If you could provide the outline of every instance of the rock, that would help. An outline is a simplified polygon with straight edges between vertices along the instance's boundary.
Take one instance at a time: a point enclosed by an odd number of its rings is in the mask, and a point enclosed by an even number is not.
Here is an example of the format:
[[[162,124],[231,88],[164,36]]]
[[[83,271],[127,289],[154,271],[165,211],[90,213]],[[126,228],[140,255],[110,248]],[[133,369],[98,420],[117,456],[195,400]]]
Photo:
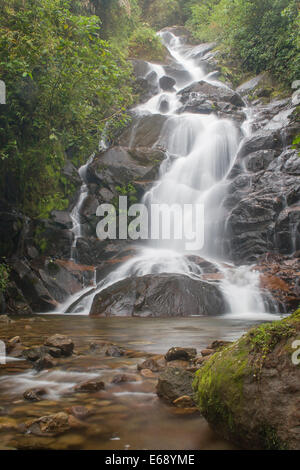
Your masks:
[[[30,267],[26,262],[20,260],[16,260],[12,265],[11,274],[13,280],[21,291],[26,300],[34,311],[39,312],[46,312],[56,309],[57,303],[52,297],[37,275],[32,271]]]
[[[159,377],[158,382],[156,389],[156,392],[159,397],[171,403],[175,400],[183,396],[188,396],[192,397],[193,395],[192,383],[193,379],[193,374],[183,369],[179,368],[175,368],[171,367],[164,370]]]
[[[293,80],[291,87],[293,90],[298,90],[296,89],[300,88],[300,80],[295,80],[294,82]]]
[[[260,75],[255,77],[249,80],[241,85],[236,89],[237,93],[238,93],[243,96],[248,94],[257,88],[257,87],[264,78],[266,76],[263,74]]]
[[[197,352],[195,348],[189,348],[173,347],[166,353],[165,358],[169,363],[169,361],[180,360],[184,360],[188,361],[194,358],[197,354]]]
[[[38,436],[43,436],[54,437],[64,433],[75,428],[79,428],[83,425],[72,416],[64,412],[60,412],[55,414],[44,416],[40,418],[25,423],[24,428],[25,432]]]
[[[214,354],[215,351],[212,349],[205,349],[201,350],[201,353],[203,357],[207,356],[211,356],[209,355]]]
[[[263,150],[268,150],[279,149],[281,144],[280,138],[277,132],[264,131],[260,131],[248,137],[246,137],[240,150],[237,158],[242,158],[252,153]]]
[[[41,358],[43,355],[47,353],[47,348],[46,348],[43,346],[35,346],[37,347],[33,347],[24,349],[23,354],[24,357],[29,361],[34,362]]]
[[[36,402],[41,401],[42,397],[47,394],[47,393],[46,389],[42,388],[32,388],[34,389],[29,389],[25,391],[23,395],[24,399],[29,401]]]
[[[231,346],[215,354],[197,371],[194,386],[196,394],[195,399],[200,411],[212,427],[223,437],[244,449],[300,449],[299,418],[300,368],[293,361],[297,355],[297,349],[293,342],[299,338],[300,328],[300,309],[295,314],[280,321],[265,324],[251,330]]]
[[[74,345],[73,341],[69,338],[63,335],[57,334],[55,334],[48,338],[47,339],[44,344],[48,347],[51,348],[55,348],[51,351],[55,352],[56,349],[60,350],[62,355],[65,356],[71,356],[73,352],[74,346]],[[55,357],[55,353],[54,352],[54,357]]]
[[[162,128],[168,117],[158,114],[156,115],[150,115],[139,118],[136,122],[135,118],[132,123],[126,131],[122,134],[118,140],[118,144],[124,147],[129,147],[133,148],[140,147],[144,147],[151,148],[158,140],[160,136]]]
[[[137,381],[137,377],[133,375],[125,374],[118,374],[114,376],[111,382],[111,383],[115,384],[119,384],[131,382],[135,382]]]
[[[181,360],[177,359],[179,360],[174,360],[167,362],[166,366],[169,367],[174,367],[188,369],[190,366],[190,362],[185,360]]]
[[[228,88],[223,87],[210,84],[204,81],[201,81],[188,86],[179,92],[181,100],[184,104],[188,100],[191,93],[200,93],[210,100],[214,102],[228,102],[235,106],[240,107],[244,107],[245,103],[238,93],[235,92]]]
[[[96,392],[104,389],[105,385],[103,381],[99,378],[100,379],[94,379],[77,384],[74,388],[75,392],[82,393],[87,393]]]
[[[132,196],[142,197],[145,191],[157,177],[160,165],[162,161],[165,157],[165,153],[159,149],[155,149],[146,146],[145,135],[139,143],[131,148],[120,146],[112,147],[106,151],[96,156],[87,171],[87,178],[90,183],[97,183],[98,188],[94,196],[90,196],[86,200],[82,208],[82,217],[89,225],[91,234],[96,234],[96,226],[99,220],[96,216],[96,210],[99,204],[111,202],[112,199],[119,196],[121,191],[115,188],[125,188],[126,192],[129,184],[133,191]],[[106,189],[106,193],[102,192]]]
[[[115,345],[112,345],[108,347],[105,352],[105,355],[111,357],[120,357],[124,355],[124,350],[121,348]]]
[[[150,358],[141,363],[142,364],[138,364],[137,369],[140,370],[147,369],[153,372],[159,372],[162,368],[158,363],[157,361],[151,358]]]
[[[157,275],[148,275],[140,277],[131,277],[121,281],[105,289],[95,296],[91,309],[90,315],[95,316],[149,316],[156,317],[163,316],[167,317],[172,316],[209,315],[214,315],[223,313],[226,309],[224,300],[221,292],[216,285],[208,282],[192,279],[185,275],[171,274],[161,274]],[[189,292],[188,296],[185,294]]]
[[[156,377],[154,373],[155,372],[153,372],[149,369],[145,369],[141,370],[141,375],[146,378],[154,378]]]
[[[71,229],[73,225],[69,212],[65,211],[58,211],[54,210],[51,214],[52,218],[53,221],[60,226],[65,229]]]
[[[182,396],[173,401],[173,403],[176,407],[181,408],[194,408],[195,406],[195,404],[193,400],[190,396],[186,395]]]
[[[30,315],[33,313],[31,308],[28,302],[25,298],[21,290],[17,286],[15,282],[11,281],[8,284],[8,285],[4,294],[5,304],[6,304],[5,311],[11,314],[16,315]]]
[[[49,354],[45,353],[40,358],[35,361],[33,367],[38,371],[40,371],[46,369],[52,368],[57,366],[57,361],[55,361],[53,357]]]
[[[174,90],[174,86],[176,85],[176,80],[175,80],[171,77],[168,76],[164,76],[160,78],[159,82],[160,88],[164,91],[170,91]]]
[[[207,349],[218,350],[224,347],[226,347],[233,343],[231,341],[219,340],[214,340],[211,344]]]
[[[84,406],[76,405],[77,406],[73,406],[67,410],[67,412],[74,416],[76,419],[83,420],[90,416],[91,412],[89,409]]]

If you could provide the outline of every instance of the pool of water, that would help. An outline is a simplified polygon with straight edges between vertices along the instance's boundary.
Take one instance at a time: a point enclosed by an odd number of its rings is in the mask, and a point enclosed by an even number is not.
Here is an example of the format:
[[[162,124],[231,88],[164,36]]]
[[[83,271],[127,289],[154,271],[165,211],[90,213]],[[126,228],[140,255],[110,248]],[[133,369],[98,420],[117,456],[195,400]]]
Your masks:
[[[235,447],[217,436],[198,412],[178,409],[159,400],[155,392],[157,376],[147,378],[140,375],[137,370],[137,364],[141,362],[150,354],[165,354],[171,346],[194,347],[199,351],[216,339],[235,340],[258,321],[229,317],[202,317],[169,319],[115,318],[108,319],[79,316],[52,315],[34,317],[30,319],[19,319],[12,323],[0,326],[0,339],[6,339],[19,335],[24,346],[39,345],[51,334],[58,333],[71,337],[75,344],[75,355],[60,361],[58,367],[36,373],[25,360],[9,360],[6,365],[0,365],[0,440],[2,448],[107,449],[182,449],[186,450],[209,449],[231,449]],[[84,421],[81,430],[75,429],[57,437],[40,437],[21,433],[18,428],[20,424],[38,417],[67,410],[76,405],[86,406],[90,414]],[[105,390],[94,393],[74,394],[72,389],[77,383],[100,376],[106,384]],[[124,357],[107,357],[96,349],[92,351],[90,345],[99,342],[115,343],[129,351]],[[44,387],[48,392],[42,401],[35,403],[24,401],[23,391],[35,387]],[[132,374],[135,378],[133,382],[118,384],[111,383],[114,376],[120,373]],[[1,423],[12,422],[12,429],[1,433]]]

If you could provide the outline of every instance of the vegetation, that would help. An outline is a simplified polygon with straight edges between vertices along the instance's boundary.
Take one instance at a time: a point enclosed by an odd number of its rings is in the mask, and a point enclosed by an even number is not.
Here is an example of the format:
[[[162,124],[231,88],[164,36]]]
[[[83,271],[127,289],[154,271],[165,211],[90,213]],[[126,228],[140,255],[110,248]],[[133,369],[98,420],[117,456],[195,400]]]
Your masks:
[[[8,266],[4,263],[0,263],[0,293],[6,292],[5,291],[6,289],[8,284],[10,271]]]
[[[166,54],[166,51],[160,40],[156,34],[153,29],[145,25],[143,25],[135,31],[130,38],[129,45],[129,53],[131,57],[138,58],[150,61],[152,60],[156,61],[163,60]]]
[[[239,61],[243,69],[256,73],[267,70],[271,71],[273,75],[282,81],[289,84],[298,77],[300,65],[300,55],[299,51],[300,41],[300,36],[299,32],[300,20],[299,4],[297,0],[195,0],[189,4],[189,11],[187,25],[194,37],[201,41],[216,40],[222,44],[224,50],[232,57]]]
[[[92,0],[88,2],[65,0],[2,0],[0,8],[0,78],[5,82],[7,91],[7,104],[0,107],[0,199],[18,207],[30,217],[46,218],[53,209],[62,210],[68,208],[70,196],[76,188],[62,174],[68,157],[78,168],[96,148],[104,127],[108,133],[115,133],[128,122],[126,110],[134,100],[132,88],[132,68],[127,60],[130,35],[131,55],[139,54],[137,41],[147,45],[147,52],[150,58],[157,53],[162,54],[163,49],[151,28],[142,26],[139,17],[140,11],[137,0]]]

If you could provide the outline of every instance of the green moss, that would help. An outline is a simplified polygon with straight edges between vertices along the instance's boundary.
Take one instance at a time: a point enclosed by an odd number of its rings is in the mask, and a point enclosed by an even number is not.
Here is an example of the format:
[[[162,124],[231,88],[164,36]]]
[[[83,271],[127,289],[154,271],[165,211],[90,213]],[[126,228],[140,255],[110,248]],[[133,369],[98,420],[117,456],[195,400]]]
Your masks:
[[[281,339],[290,337],[296,334],[296,330],[294,326],[289,322],[282,320],[282,321],[260,325],[259,327],[253,329],[248,333],[247,337],[251,345],[253,346],[255,351],[260,353],[267,354],[273,351],[275,347]]]
[[[249,374],[248,353],[245,340],[241,341],[223,349],[221,352],[217,352],[196,374],[193,386],[196,393],[195,399],[201,412],[206,416],[209,422],[214,423],[224,422],[232,432],[236,426],[235,425],[232,411],[243,405],[243,388],[244,378]]]

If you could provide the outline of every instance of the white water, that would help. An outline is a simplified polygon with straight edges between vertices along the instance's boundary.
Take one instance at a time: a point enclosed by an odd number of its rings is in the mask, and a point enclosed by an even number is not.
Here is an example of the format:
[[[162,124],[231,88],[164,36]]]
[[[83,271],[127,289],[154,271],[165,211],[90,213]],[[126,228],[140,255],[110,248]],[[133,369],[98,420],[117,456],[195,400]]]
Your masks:
[[[226,177],[233,166],[238,149],[241,143],[241,133],[230,119],[220,119],[216,116],[187,113],[177,114],[176,110],[182,106],[175,91],[169,93],[162,91],[145,103],[134,110],[137,117],[142,119],[144,115],[155,114],[164,114],[169,117],[162,129],[159,140],[156,144],[166,148],[167,159],[161,166],[159,180],[145,196],[143,201],[149,206],[154,203],[175,204],[205,204],[205,243],[203,249],[195,254],[214,262],[224,277],[220,282],[220,288],[223,292],[228,305],[228,314],[240,316],[257,316],[261,319],[268,318],[259,286],[260,276],[248,266],[224,268],[221,243],[224,226],[222,219],[221,203],[226,193]],[[173,240],[166,242],[149,242],[148,247],[141,249],[139,254],[125,263],[97,285],[96,293],[113,284],[134,274],[139,276],[155,273],[174,273],[185,274],[196,278],[201,276],[201,269],[193,262],[187,259],[184,249],[184,241]],[[196,65],[194,60],[195,48],[184,46],[180,38],[169,32],[160,32],[160,37],[176,62],[186,73],[186,82],[181,84],[181,88],[203,79],[218,86],[225,85],[206,76],[201,68]],[[95,294],[95,290],[79,301],[72,313],[88,314]],[[165,73],[162,66],[148,63],[148,73],[156,72],[157,82]],[[84,294],[90,291],[85,289],[59,308],[65,311]],[[86,192],[83,184],[82,198],[79,198],[78,207],[72,216],[79,222],[80,208]],[[244,135],[249,134],[251,126],[251,115],[242,128]],[[169,105],[168,112],[160,112],[161,100],[166,100]],[[80,236],[80,228],[74,224],[75,238]],[[189,213],[182,223],[186,225],[191,223]]]

